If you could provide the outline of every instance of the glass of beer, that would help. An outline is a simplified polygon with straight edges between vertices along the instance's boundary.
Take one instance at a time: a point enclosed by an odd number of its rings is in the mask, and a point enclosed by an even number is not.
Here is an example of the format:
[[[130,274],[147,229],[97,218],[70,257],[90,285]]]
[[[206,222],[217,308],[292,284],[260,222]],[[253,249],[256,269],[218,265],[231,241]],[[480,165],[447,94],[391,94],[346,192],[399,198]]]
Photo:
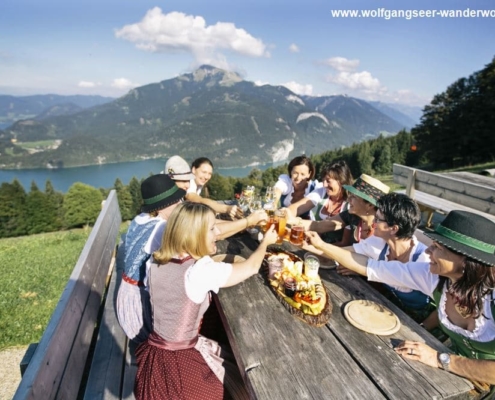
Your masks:
[[[283,243],[283,239],[285,234],[287,218],[286,214],[284,210],[276,210],[274,216],[276,227],[278,234],[278,238],[276,243],[279,244]]]
[[[290,243],[296,246],[301,246],[303,243],[305,235],[304,232],[304,227],[301,225],[293,225],[291,229],[290,239]]]

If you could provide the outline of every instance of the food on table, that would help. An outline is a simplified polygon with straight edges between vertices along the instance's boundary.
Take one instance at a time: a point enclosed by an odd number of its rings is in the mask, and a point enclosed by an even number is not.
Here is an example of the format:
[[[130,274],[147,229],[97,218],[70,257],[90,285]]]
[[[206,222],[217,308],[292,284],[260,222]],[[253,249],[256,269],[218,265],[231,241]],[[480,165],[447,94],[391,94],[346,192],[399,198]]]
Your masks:
[[[303,262],[296,256],[279,252],[265,257],[267,262],[277,259],[282,261],[282,270],[273,273],[269,279],[270,285],[275,289],[279,295],[283,296],[285,301],[294,307],[309,315],[319,315],[323,310],[326,303],[326,292],[321,282],[319,275],[309,277],[303,273]],[[291,296],[287,295],[285,282],[295,280],[295,293]]]

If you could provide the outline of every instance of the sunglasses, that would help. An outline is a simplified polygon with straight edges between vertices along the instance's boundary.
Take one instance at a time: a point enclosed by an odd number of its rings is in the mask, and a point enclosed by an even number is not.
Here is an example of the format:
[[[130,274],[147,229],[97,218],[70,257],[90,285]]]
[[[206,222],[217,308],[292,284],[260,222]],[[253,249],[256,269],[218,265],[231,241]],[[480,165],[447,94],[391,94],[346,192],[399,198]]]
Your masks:
[[[374,223],[384,222],[388,224],[387,221],[388,220],[382,219],[380,218],[375,215],[374,218]]]

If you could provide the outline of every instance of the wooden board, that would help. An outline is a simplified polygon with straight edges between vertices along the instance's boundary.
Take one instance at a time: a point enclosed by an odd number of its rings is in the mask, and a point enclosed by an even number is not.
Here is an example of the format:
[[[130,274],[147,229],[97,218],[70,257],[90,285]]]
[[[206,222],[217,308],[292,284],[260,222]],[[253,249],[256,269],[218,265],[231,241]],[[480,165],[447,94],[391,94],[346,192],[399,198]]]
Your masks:
[[[495,215],[495,187],[475,183],[457,178],[451,175],[443,175],[420,170],[397,164],[393,165],[394,182],[398,183],[409,188],[408,184],[413,179],[414,185],[414,189],[439,198],[444,199],[487,214]],[[416,194],[410,191],[405,192],[412,197],[416,199]]]
[[[115,247],[117,234],[120,227],[121,217],[116,192],[112,190],[95,224],[47,327],[13,399],[66,398],[76,398],[81,381],[95,325],[106,276]]]

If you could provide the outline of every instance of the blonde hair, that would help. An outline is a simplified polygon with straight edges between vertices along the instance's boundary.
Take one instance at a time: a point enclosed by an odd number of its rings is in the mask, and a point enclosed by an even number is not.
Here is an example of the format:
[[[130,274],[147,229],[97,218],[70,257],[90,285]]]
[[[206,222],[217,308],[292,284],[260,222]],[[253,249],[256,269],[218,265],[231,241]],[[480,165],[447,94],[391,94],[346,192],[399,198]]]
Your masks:
[[[214,211],[208,206],[203,204],[190,202],[185,202],[178,205],[174,210],[168,219],[164,234],[162,240],[160,249],[153,253],[154,260],[161,265],[166,263],[179,254],[186,253],[197,259],[209,254],[209,247],[207,241],[208,226],[209,220],[208,216],[211,215],[215,216]]]

